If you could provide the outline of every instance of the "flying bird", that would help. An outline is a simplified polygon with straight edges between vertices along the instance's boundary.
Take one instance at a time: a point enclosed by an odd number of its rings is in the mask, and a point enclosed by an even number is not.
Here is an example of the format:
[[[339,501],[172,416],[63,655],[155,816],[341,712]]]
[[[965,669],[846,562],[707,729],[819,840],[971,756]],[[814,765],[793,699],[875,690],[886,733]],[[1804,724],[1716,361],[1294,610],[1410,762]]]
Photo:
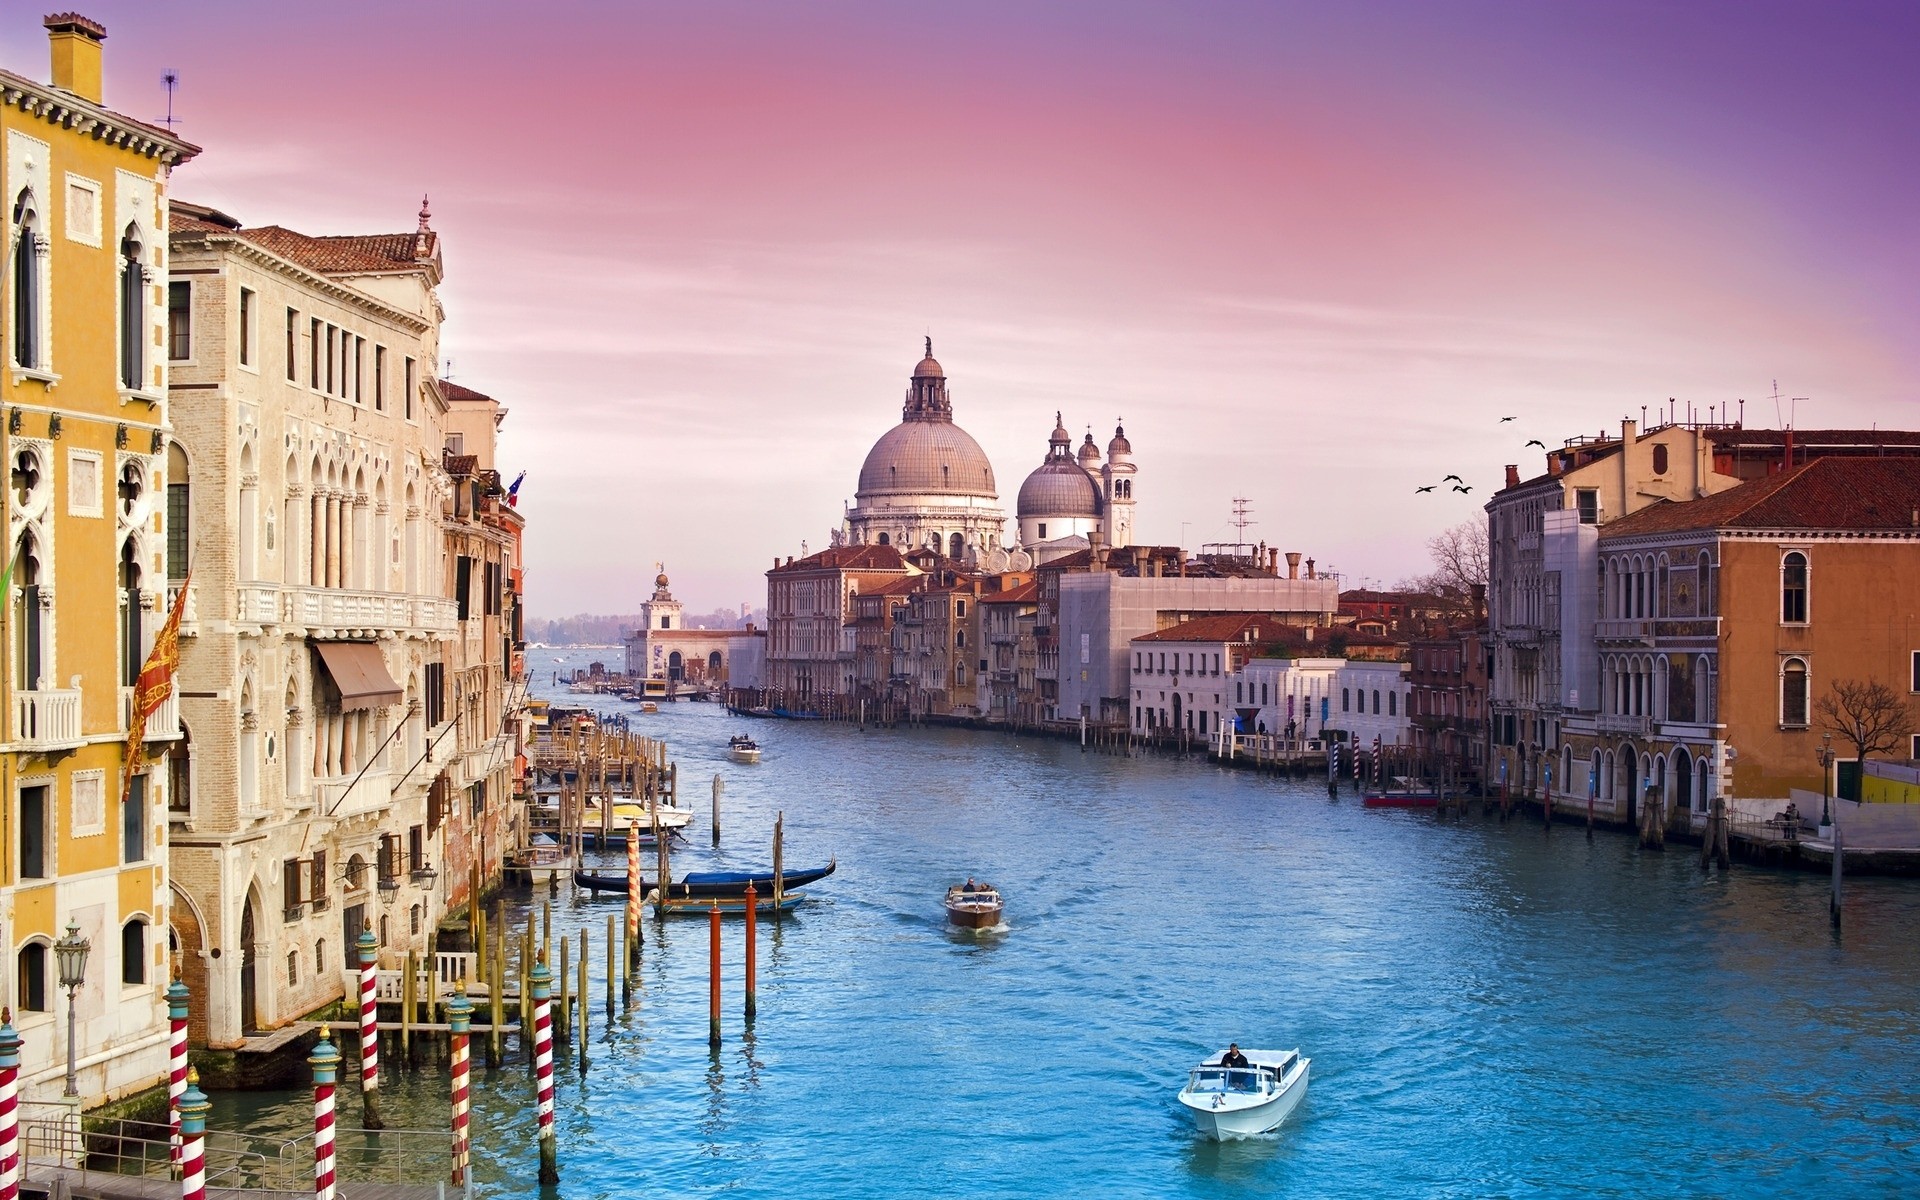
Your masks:
[[[1444,482],[1450,481],[1456,483],[1462,483],[1463,481],[1458,475],[1450,474],[1442,478]]]
[[[1526,446],[1531,447],[1538,447],[1544,449],[1544,443],[1537,439],[1531,439],[1525,443]]]
[[[1452,490],[1461,493],[1468,493],[1472,490],[1471,486],[1455,485]]]
[[[1416,493],[1424,493],[1433,491],[1437,485],[1430,485],[1416,488]]]
[[[1510,422],[1516,419],[1514,416],[1507,416],[1499,419],[1499,423],[1503,423]]]

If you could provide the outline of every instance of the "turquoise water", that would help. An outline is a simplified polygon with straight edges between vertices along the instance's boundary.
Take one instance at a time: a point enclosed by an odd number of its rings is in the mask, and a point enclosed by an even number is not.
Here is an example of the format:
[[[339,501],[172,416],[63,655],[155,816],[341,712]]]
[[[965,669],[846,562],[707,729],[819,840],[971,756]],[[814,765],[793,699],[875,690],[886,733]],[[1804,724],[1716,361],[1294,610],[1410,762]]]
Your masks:
[[[1910,1195],[1919,1191],[1920,885],[1863,879],[1849,884],[1844,937],[1829,930],[1824,879],[1746,869],[1704,875],[1686,850],[1646,854],[1624,836],[1485,819],[1362,810],[1349,793],[1163,758],[1111,758],[1064,743],[949,731],[865,731],[816,723],[752,722],[767,758],[755,768],[725,762],[725,736],[741,725],[710,704],[667,706],[655,717],[606,701],[672,742],[684,789],[703,814],[677,864],[765,865],[774,811],[785,810],[789,865],[839,857],[815,902],[760,938],[760,1015],[750,1036],[740,1020],[740,922],[726,926],[725,1046],[708,1052],[705,921],[648,922],[643,979],[633,1007],[605,1021],[603,929],[619,902],[563,898],[554,931],[592,930],[596,997],[587,1069],[569,1058],[558,1081],[563,1196],[797,1196],[1419,1196]],[[1314,1060],[1309,1097],[1276,1135],[1226,1146],[1197,1141],[1172,1099],[1188,1067],[1228,1041],[1302,1050]],[[536,1163],[524,1065],[477,1076],[481,1195],[531,1194]],[[969,873],[998,884],[1007,895],[1007,931],[978,937],[946,929],[940,894]],[[437,1129],[446,1121],[443,1074],[389,1077],[387,1123]],[[299,1133],[308,1118],[303,1096],[220,1096],[216,1126],[252,1116]],[[725,777],[724,849],[708,851],[707,779]]]

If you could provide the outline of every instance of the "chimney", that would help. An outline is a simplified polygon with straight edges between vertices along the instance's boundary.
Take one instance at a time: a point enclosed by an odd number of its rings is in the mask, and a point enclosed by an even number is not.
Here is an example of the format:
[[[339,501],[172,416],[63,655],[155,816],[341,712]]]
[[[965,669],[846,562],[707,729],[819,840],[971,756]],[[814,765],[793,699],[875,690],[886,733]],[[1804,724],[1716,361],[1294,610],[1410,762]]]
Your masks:
[[[1317,579],[1317,573],[1315,565],[1315,560],[1312,558],[1306,558],[1307,572],[1307,579],[1312,580]]]
[[[1550,476],[1557,477],[1563,473],[1564,463],[1560,454],[1549,454],[1547,458],[1548,472]]]
[[[1517,487],[1521,482],[1517,464],[1506,464],[1505,469],[1505,487],[1510,488]]]
[[[43,22],[49,33],[52,70],[52,85],[87,101],[101,103],[103,98],[102,65],[102,43],[106,35],[104,26],[77,13],[67,12],[47,16]]]
[[[1285,556],[1288,564],[1288,579],[1299,579],[1299,566],[1302,555],[1298,552],[1287,552]]]
[[[1632,443],[1637,436],[1638,426],[1636,422],[1631,419],[1623,419],[1621,439],[1624,443]]]
[[[1278,572],[1278,563],[1279,551],[1276,549],[1270,549],[1265,552],[1266,567],[1269,573],[1277,576]]]

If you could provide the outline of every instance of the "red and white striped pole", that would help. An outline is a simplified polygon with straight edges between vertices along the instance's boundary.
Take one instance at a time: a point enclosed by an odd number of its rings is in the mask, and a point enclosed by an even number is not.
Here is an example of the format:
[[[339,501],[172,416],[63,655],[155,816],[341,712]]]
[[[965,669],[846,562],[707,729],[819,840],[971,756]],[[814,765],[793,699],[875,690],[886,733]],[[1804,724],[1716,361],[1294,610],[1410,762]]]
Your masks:
[[[559,1183],[556,1136],[554,1127],[555,1095],[553,1067],[551,997],[552,977],[545,960],[539,960],[528,977],[534,1005],[535,1041],[534,1045],[538,1106],[539,1184],[552,1185]]]
[[[181,1150],[180,1103],[187,1085],[189,991],[179,979],[174,979],[167,991],[170,1027],[170,1060],[168,1090],[170,1135],[170,1164],[177,1174]],[[0,1200],[13,1200],[1,1190]]]
[[[639,845],[639,829],[637,821],[630,821],[627,837],[627,891],[626,924],[627,960],[623,967],[629,976],[633,973],[635,950],[640,934],[643,901]]]
[[[204,1153],[205,1120],[211,1104],[198,1087],[197,1069],[189,1068],[187,1089],[182,1095],[180,1108],[182,1139],[181,1171],[182,1200],[206,1200],[206,1179]]]
[[[467,997],[463,984],[448,1004],[447,1011],[451,1039],[452,1165],[450,1183],[457,1188],[463,1188],[467,1182],[470,1153],[469,1126],[469,1106],[470,1021],[474,1006]]]
[[[342,1056],[330,1039],[328,1032],[323,1029],[321,1039],[308,1060],[314,1075],[314,1130],[315,1146],[314,1195],[317,1200],[335,1200],[336,1191],[335,1120],[335,1095],[337,1074]]]
[[[357,939],[360,968],[360,1002],[359,1029],[361,1049],[361,1086],[363,1102],[363,1128],[375,1130],[383,1128],[379,1110],[378,1015],[376,973],[377,940],[372,928],[363,928]]]
[[[20,1167],[17,1090],[21,1040],[12,1026],[10,1009],[0,1010],[0,1200],[19,1200]]]

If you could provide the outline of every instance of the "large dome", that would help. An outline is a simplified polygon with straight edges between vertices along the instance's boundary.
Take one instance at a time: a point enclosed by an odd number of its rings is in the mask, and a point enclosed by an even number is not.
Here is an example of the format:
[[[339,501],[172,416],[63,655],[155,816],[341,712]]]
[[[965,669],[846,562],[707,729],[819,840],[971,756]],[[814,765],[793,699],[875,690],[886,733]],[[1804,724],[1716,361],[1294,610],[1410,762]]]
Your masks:
[[[856,500],[864,501],[869,496],[898,495],[947,495],[998,499],[993,473],[988,457],[971,436],[950,421],[906,420],[885,433],[870,450],[861,469]]]
[[[1097,518],[1100,514],[1100,491],[1091,475],[1070,457],[1051,457],[1030,473],[1019,489],[1017,504],[1017,517],[1069,518],[1074,517]]]

